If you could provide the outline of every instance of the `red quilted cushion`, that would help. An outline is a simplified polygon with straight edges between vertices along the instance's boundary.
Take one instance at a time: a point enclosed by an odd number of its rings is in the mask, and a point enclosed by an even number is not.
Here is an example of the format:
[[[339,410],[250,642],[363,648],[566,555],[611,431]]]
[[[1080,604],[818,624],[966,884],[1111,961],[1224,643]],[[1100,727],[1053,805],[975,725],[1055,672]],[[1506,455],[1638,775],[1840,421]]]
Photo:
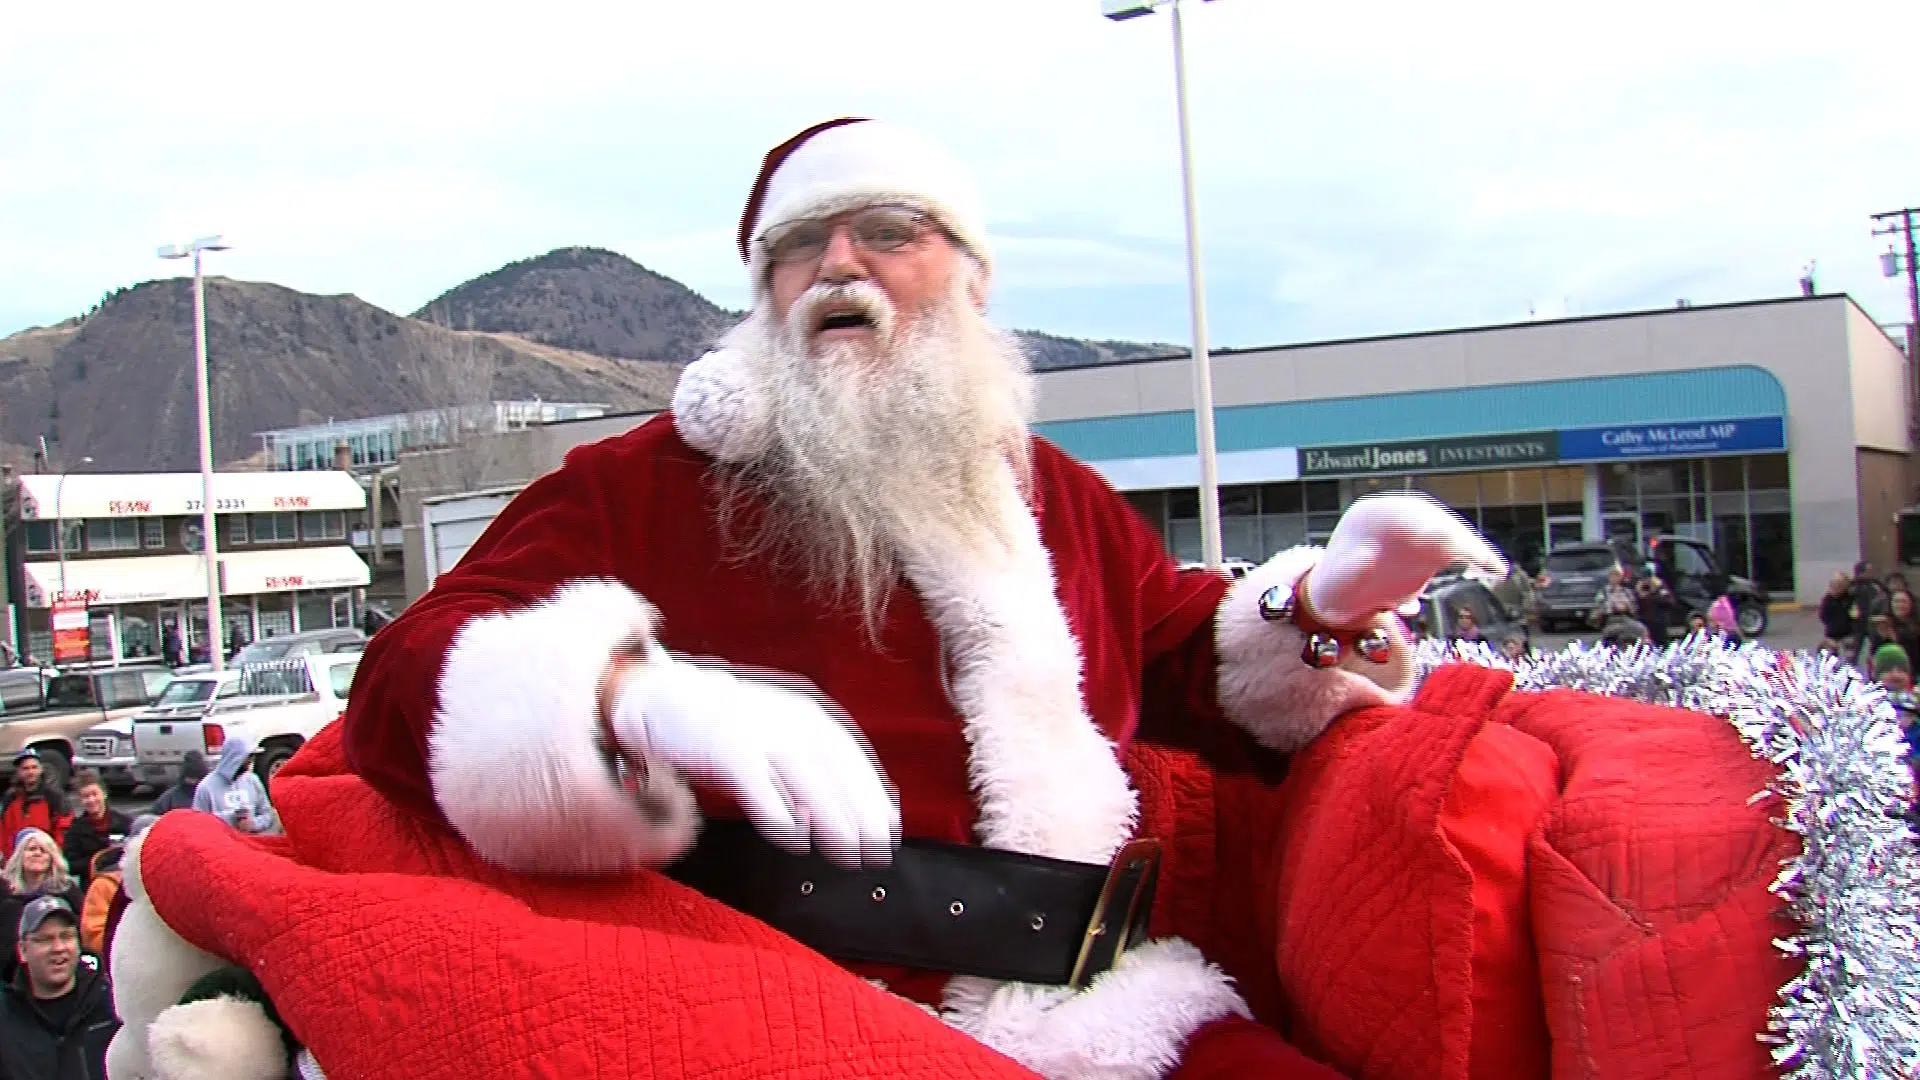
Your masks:
[[[1474,1080],[1504,1080],[1547,1075],[1550,1045],[1529,918],[1526,842],[1559,793],[1559,766],[1553,751],[1538,740],[1501,723],[1487,723],[1469,743],[1441,811],[1438,825],[1445,843],[1465,862],[1472,880],[1473,938],[1469,1075]]]
[[[1795,965],[1770,944],[1788,925],[1768,886],[1798,841],[1769,820],[1778,808],[1749,798],[1766,787],[1773,767],[1752,757],[1723,718],[1572,692],[1510,693],[1507,674],[1461,665],[1435,671],[1410,709],[1371,709],[1346,716],[1297,759],[1285,793],[1287,837],[1276,899],[1279,921],[1276,954],[1299,1044],[1364,1078],[1596,1077],[1605,1080],[1758,1080],[1775,1075],[1757,1033]]]
[[[1796,974],[1795,962],[1770,944],[1792,927],[1768,887],[1799,840],[1771,823],[1779,804],[1750,798],[1769,784],[1774,766],[1753,757],[1725,719],[1695,713],[1560,691],[1510,696],[1495,715],[1552,747],[1565,769],[1562,798],[1529,849],[1533,921],[1557,1074],[1622,1079],[1758,1080],[1775,1077],[1766,1047],[1757,1041],[1780,987]]]
[[[404,817],[353,776],[341,775],[337,729],[327,729],[283,770],[272,785],[290,835],[276,842],[253,842],[205,815],[167,815],[149,832],[143,876],[157,908],[186,940],[257,973],[294,1031],[338,1080],[467,1080],[472,1077],[882,1078],[1031,1080],[1032,1073],[935,1020],[915,1005],[873,988],[779,934],[654,874],[604,882],[528,878],[487,868],[451,836]]]
[[[1390,1080],[1544,1076],[1546,1036],[1527,936],[1523,874],[1525,838],[1547,806],[1554,786],[1554,761],[1543,745],[1513,731],[1487,731],[1490,712],[1511,686],[1507,673],[1461,666],[1435,672],[1410,709],[1369,709],[1347,715],[1295,760],[1286,788],[1287,837],[1278,884],[1277,962],[1297,1024],[1291,1031],[1296,1041],[1356,1077]]]

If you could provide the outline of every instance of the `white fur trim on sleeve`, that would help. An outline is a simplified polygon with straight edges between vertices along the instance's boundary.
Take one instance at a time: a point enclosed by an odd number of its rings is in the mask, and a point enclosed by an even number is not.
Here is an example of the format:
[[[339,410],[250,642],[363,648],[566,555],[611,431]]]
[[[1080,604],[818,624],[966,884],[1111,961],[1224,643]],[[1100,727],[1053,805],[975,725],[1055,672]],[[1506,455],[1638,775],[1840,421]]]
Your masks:
[[[1322,549],[1302,546],[1281,553],[1235,582],[1215,615],[1219,697],[1226,716],[1271,749],[1288,752],[1304,747],[1342,713],[1360,707],[1410,701],[1416,682],[1407,632],[1393,613],[1383,613],[1375,622],[1393,637],[1393,653],[1385,664],[1373,664],[1349,653],[1336,668],[1314,671],[1301,660],[1305,637],[1291,623],[1266,621],[1257,610],[1261,595],[1275,585],[1294,587],[1321,558]]]
[[[636,800],[619,787],[596,742],[596,690],[613,647],[638,633],[652,633],[656,614],[644,599],[618,582],[582,579],[563,586],[550,600],[516,611],[478,617],[461,629],[446,657],[440,680],[435,724],[429,738],[429,765],[435,797],[448,821],[482,857],[513,870],[555,873],[609,873],[669,863],[683,855],[697,837],[699,818],[690,788],[670,767],[654,762],[646,798]]]
[[[1252,1015],[1226,975],[1184,940],[1171,937],[1127,950],[1114,966],[1078,994],[1065,988],[967,978],[951,979],[944,997],[943,1016],[948,1023],[1051,1080],[1156,1080],[1171,1073],[1180,1062],[1189,1038],[1203,1025],[1227,1017]]]

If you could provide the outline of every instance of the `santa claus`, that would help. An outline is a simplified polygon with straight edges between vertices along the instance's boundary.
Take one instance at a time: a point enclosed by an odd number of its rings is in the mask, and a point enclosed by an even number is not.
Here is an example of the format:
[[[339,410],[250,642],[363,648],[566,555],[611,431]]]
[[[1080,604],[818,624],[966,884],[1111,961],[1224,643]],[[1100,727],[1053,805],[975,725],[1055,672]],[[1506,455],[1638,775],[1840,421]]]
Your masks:
[[[525,1075],[688,1075],[912,1075],[875,1046],[912,1045],[931,1075],[1020,1067],[1047,1077],[1336,1077],[1261,1022],[1213,957],[1178,937],[1149,938],[1160,864],[1124,760],[1135,741],[1187,747],[1226,770],[1306,747],[1343,712],[1408,702],[1418,674],[1398,610],[1450,563],[1499,573],[1500,556],[1446,508],[1412,494],[1363,500],[1347,511],[1325,547],[1287,551],[1239,580],[1177,569],[1154,534],[1098,476],[1030,432],[1035,384],[1018,343],[985,317],[993,261],[975,191],[952,157],[920,136],[884,122],[840,120],[810,128],[769,153],[746,206],[738,241],[754,286],[753,311],[683,375],[670,413],[574,453],[512,502],[464,559],[369,645],[343,723],[275,783],[290,839],[232,846],[201,823],[161,821],[131,861],[135,897],[114,957],[126,1008],[147,1018],[217,963],[242,963],[271,990],[340,941],[359,942],[356,965],[331,971],[340,995],[361,998],[367,1033],[397,1019],[413,1023],[493,977],[444,975],[433,990],[366,976],[369,951],[404,957],[409,979],[479,949],[531,987],[521,1015],[492,1010],[472,1025],[475,1054],[524,1043]],[[599,922],[623,927],[578,985],[556,984],[542,959],[500,960],[498,938],[524,933],[491,895],[390,892],[436,876],[519,898],[567,941]],[[542,1046],[575,992],[644,996],[630,1057]],[[116,1077],[192,1071],[192,1026],[176,1014],[171,1037],[133,1021],[116,1045]],[[368,1075],[319,1002],[287,1007],[291,1030],[335,1076]],[[211,922],[183,902],[183,882],[213,874],[252,894]],[[744,1025],[704,997],[715,984],[756,998]],[[676,1033],[673,1066],[656,1051],[668,1015],[676,1032],[710,1021],[719,1044]],[[797,969],[799,954],[828,957],[866,982]],[[778,1032],[823,1024],[835,1034],[784,1043]],[[194,943],[168,956],[152,942],[175,931]],[[566,882],[571,898],[539,891],[527,881]],[[955,1031],[1005,1058],[951,1045]],[[908,1001],[945,1026],[899,1014]],[[375,854],[408,843],[425,856]],[[163,1043],[179,1065],[149,1061]]]

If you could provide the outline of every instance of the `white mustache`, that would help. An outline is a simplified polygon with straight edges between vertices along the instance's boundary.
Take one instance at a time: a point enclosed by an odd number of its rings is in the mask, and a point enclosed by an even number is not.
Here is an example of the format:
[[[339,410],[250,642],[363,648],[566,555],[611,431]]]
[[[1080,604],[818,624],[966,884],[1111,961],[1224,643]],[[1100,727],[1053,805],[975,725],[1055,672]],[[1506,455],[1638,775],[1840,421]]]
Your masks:
[[[793,303],[788,313],[786,329],[793,342],[801,343],[809,342],[818,328],[821,315],[828,310],[845,310],[857,312],[872,322],[877,338],[883,342],[891,339],[895,322],[893,306],[886,294],[879,286],[866,281],[814,285]]]

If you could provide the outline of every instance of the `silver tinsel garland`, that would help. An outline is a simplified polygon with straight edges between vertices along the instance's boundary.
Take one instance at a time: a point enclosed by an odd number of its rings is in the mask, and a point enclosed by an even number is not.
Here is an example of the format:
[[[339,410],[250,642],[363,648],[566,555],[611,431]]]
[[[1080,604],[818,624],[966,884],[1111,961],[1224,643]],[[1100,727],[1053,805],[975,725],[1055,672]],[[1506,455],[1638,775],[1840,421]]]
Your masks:
[[[1571,644],[1560,651],[1511,662],[1479,643],[1420,642],[1415,659],[1422,676],[1445,662],[1464,662],[1513,670],[1519,690],[1569,688],[1723,716],[1731,722],[1754,754],[1777,765],[1777,778],[1755,801],[1777,795],[1785,807],[1777,823],[1802,838],[1800,854],[1786,861],[1772,886],[1800,927],[1775,945],[1805,963],[1802,973],[1783,987],[1762,1034],[1785,1080],[1904,1080],[1920,1070],[1920,849],[1909,823],[1914,793],[1905,740],[1885,692],[1839,658],[1826,655],[1777,653],[1756,645],[1731,647],[1700,633],[1660,650]]]

